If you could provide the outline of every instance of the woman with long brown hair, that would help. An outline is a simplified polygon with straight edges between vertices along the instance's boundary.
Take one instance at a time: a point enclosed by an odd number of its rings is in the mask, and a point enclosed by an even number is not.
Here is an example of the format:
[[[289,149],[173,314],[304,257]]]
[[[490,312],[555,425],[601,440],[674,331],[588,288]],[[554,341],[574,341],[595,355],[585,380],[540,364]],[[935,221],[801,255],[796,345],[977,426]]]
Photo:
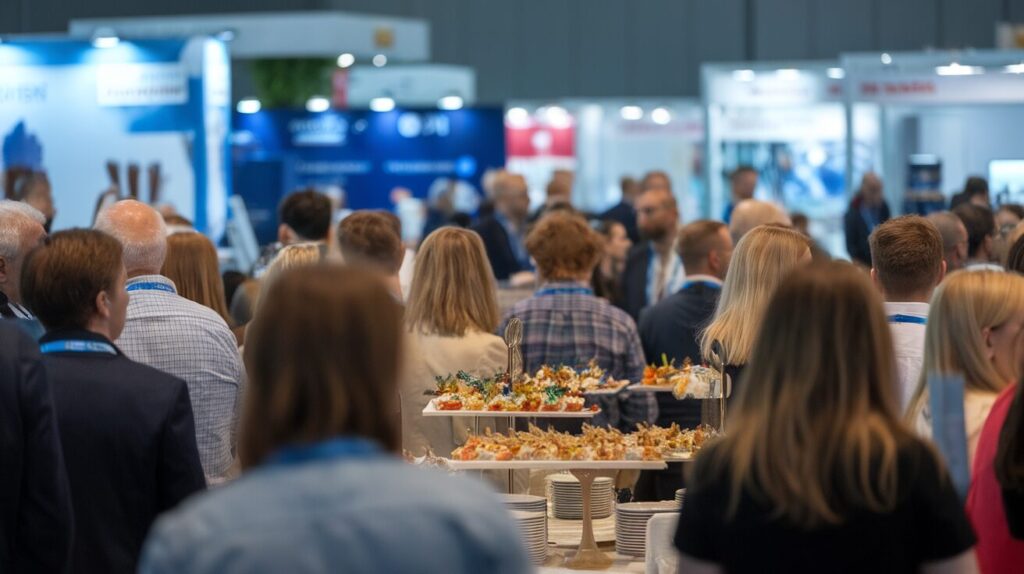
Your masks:
[[[830,263],[798,270],[782,282],[767,304],[747,366],[758,382],[740,387],[728,434],[703,449],[695,463],[675,540],[682,554],[682,572],[971,572],[973,536],[945,470],[933,450],[904,427],[898,414],[893,346],[881,299],[865,274],[846,263]]]
[[[215,311],[234,332],[238,345],[242,344],[244,337],[244,330],[236,329],[228,309],[224,293],[224,286],[220,275],[218,255],[214,246],[210,240],[200,233],[191,231],[170,234],[167,239],[167,254],[160,273],[173,281],[179,295]]]
[[[402,311],[379,277],[360,269],[325,265],[288,270],[270,285],[268,295],[275,303],[261,307],[250,325],[244,355],[249,377],[239,436],[239,456],[243,469],[242,478],[196,499],[165,516],[154,529],[145,548],[140,573],[175,572],[232,574],[352,572],[371,573],[415,572],[468,574],[478,572],[519,573],[531,570],[513,521],[486,487],[476,481],[412,467],[397,457],[401,438],[394,413],[402,351]]]

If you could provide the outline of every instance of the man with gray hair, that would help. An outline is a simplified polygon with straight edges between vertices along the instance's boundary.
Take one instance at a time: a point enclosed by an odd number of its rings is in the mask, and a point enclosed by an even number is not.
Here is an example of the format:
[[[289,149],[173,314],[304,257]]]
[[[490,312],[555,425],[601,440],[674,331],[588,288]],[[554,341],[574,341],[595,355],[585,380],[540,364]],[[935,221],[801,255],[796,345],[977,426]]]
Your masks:
[[[23,306],[20,288],[21,269],[26,255],[43,241],[46,236],[44,227],[45,219],[42,213],[27,204],[3,199],[0,203],[0,316],[5,319],[33,319],[31,312]]]
[[[927,219],[935,225],[939,232],[942,239],[946,268],[948,273],[965,268],[968,255],[968,232],[962,220],[955,213],[948,211],[943,211],[930,214]]]
[[[124,200],[116,203],[99,214],[94,227],[119,239],[124,249],[124,261],[128,277],[126,288],[130,295],[125,326],[116,343],[129,358],[181,378],[187,383],[194,413],[197,445],[207,482],[213,484],[229,479],[233,473],[233,438],[244,377],[235,338],[222,318],[212,310],[178,295],[174,283],[160,273],[167,251],[166,228],[162,217],[152,207],[134,200]]]
[[[752,199],[747,199],[737,204],[731,214],[729,229],[734,245],[738,244],[739,240],[751,230],[761,225],[773,225],[791,226],[791,220],[784,210],[775,204],[769,202]]]

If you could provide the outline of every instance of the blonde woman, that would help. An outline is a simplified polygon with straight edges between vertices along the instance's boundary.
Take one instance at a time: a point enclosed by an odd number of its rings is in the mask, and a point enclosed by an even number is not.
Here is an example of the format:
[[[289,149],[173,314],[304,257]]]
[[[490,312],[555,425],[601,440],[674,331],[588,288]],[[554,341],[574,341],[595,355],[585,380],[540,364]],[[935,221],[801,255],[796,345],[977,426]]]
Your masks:
[[[475,232],[459,228],[445,227],[432,232],[420,246],[406,309],[405,321],[409,336],[406,368],[400,389],[401,397],[403,448],[419,456],[428,448],[445,457],[457,446],[461,445],[472,422],[469,418],[426,418],[421,413],[430,398],[423,393],[435,388],[435,378],[463,371],[479,377],[492,376],[506,369],[507,347],[501,338],[493,334],[499,322],[495,280],[481,239]],[[483,422],[481,426],[495,427],[493,422]]]
[[[928,406],[927,379],[929,375],[962,375],[965,381],[964,414],[968,448],[969,462],[971,469],[981,429],[999,393],[1020,377],[1020,355],[1024,350],[1020,336],[1024,330],[1024,277],[1010,273],[990,271],[961,271],[951,275],[937,288],[931,304],[925,337],[925,349],[922,373],[910,404],[908,415],[917,430],[924,436],[931,436],[931,416]]]
[[[902,424],[898,415],[895,362],[890,332],[880,298],[866,275],[847,263],[829,263],[796,271],[780,285],[766,307],[748,365],[758,376],[758,384],[740,387],[728,434],[702,449],[694,465],[675,541],[681,553],[681,573],[808,572],[848,573],[885,572],[961,573],[977,571],[972,550],[975,539],[951,483],[936,453]]]
[[[732,381],[732,395],[736,394],[737,382],[754,346],[763,315],[776,288],[794,269],[811,262],[810,242],[803,234],[791,229],[774,225],[762,225],[748,232],[737,244],[722,288],[722,293],[711,322],[701,336],[701,351],[706,360],[713,364],[721,362]]]
[[[326,247],[320,243],[307,242],[289,245],[280,250],[271,262],[260,279],[260,296],[254,306],[257,310],[262,303],[263,295],[269,291],[270,287],[283,272],[293,268],[309,266],[317,264],[323,260]]]

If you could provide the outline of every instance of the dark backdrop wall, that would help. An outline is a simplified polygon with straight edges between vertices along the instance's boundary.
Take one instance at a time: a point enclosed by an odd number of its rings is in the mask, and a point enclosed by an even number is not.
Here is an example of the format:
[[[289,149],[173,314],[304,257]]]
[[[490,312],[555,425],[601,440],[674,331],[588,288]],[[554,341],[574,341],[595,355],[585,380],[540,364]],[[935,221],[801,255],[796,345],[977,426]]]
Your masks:
[[[544,98],[584,96],[696,96],[699,92],[699,67],[702,62],[717,61],[833,58],[842,51],[911,50],[926,48],[992,48],[997,21],[1024,21],[1024,0],[243,0],[0,0],[0,33],[65,31],[71,18],[280,10],[340,10],[422,18],[431,22],[433,60],[475,67],[478,75],[478,99],[484,103],[500,103],[511,98]],[[246,90],[245,70],[239,70],[236,93]]]

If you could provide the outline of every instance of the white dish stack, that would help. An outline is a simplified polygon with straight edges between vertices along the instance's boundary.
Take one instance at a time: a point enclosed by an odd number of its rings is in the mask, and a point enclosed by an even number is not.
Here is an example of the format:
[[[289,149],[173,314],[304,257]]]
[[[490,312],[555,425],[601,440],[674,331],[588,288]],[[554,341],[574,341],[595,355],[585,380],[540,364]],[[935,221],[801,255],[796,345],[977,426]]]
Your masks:
[[[681,509],[682,508],[685,498],[686,493],[686,489],[684,488],[682,489],[678,489],[675,493],[675,501]]]
[[[546,487],[548,497],[551,501],[553,516],[558,519],[575,520],[581,520],[583,516],[583,510],[582,491],[578,480],[574,475],[561,473],[548,476]],[[602,519],[611,516],[614,495],[612,478],[606,477],[597,477],[593,483],[591,498],[591,510],[593,519]]]
[[[675,501],[663,501],[659,502],[641,502],[616,504],[616,551],[620,554],[638,557],[643,557],[646,552],[646,533],[647,523],[652,516],[660,513],[679,512],[679,504]]]
[[[543,497],[524,494],[500,494],[506,508],[510,510],[517,510],[531,512],[539,512],[546,513],[547,509],[547,500]]]
[[[541,565],[546,561],[548,553],[547,517],[545,512],[538,511],[534,512],[518,510],[509,510],[515,519],[523,541],[534,565]]]

